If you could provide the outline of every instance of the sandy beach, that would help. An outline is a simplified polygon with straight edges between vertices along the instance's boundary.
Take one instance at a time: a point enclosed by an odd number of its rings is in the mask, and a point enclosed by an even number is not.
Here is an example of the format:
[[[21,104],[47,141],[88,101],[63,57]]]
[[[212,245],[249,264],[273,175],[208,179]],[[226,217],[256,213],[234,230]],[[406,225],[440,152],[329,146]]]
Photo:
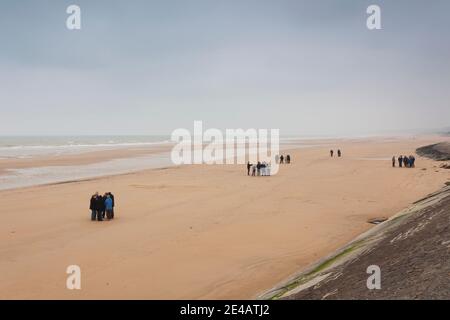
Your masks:
[[[269,177],[247,177],[244,165],[196,165],[147,170],[140,172],[73,182],[0,191],[0,299],[228,299],[251,299],[338,248],[373,226],[366,221],[371,218],[391,216],[417,200],[442,187],[450,177],[450,171],[443,169],[433,160],[417,157],[416,168],[392,168],[390,159],[401,154],[414,154],[416,148],[445,140],[441,137],[418,137],[414,138],[380,138],[328,141],[327,145],[291,150],[292,163],[281,167],[277,175]],[[116,198],[116,220],[102,222],[90,222],[89,197],[95,192],[112,191]],[[79,265],[82,273],[82,290],[66,290],[66,268],[70,265]],[[87,163],[119,154],[102,155],[89,153],[77,160]],[[343,158],[329,158],[329,148],[343,150]],[[52,165],[77,162],[72,157]],[[18,163],[17,167],[28,165],[29,160]]]

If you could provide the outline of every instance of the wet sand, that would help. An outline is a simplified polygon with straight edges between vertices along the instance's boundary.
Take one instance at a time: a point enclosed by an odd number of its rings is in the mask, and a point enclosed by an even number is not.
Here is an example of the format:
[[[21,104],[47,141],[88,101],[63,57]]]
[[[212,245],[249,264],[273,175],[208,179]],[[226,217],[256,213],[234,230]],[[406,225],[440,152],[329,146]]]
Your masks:
[[[146,155],[150,155],[160,153],[168,152],[172,149],[168,143],[160,146],[152,146],[152,148],[144,147],[125,148],[87,152],[76,154],[66,154],[58,156],[53,156],[49,155],[37,157],[23,158],[12,158],[0,159],[0,174],[5,174],[7,169],[16,169],[35,168],[51,166],[62,166],[85,165],[116,159],[121,159]]]

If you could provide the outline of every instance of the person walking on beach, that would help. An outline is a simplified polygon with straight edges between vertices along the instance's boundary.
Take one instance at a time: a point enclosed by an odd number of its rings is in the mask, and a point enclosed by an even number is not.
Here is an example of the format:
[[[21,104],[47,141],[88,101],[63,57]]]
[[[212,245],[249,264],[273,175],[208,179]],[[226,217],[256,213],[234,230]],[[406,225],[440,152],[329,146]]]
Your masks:
[[[260,176],[261,174],[261,164],[258,160],[257,164],[256,169],[257,167],[257,176]]]
[[[280,164],[283,164],[284,162],[284,157],[282,154],[280,157]]]
[[[338,152],[338,157],[341,157],[342,154],[340,149],[338,149],[337,154]]]
[[[105,201],[105,206],[106,216],[108,220],[112,219],[113,217],[113,212],[112,214],[113,208],[113,203],[112,199],[110,195],[107,195]]]
[[[401,168],[403,165],[403,157],[401,154],[398,159],[399,167]]]
[[[250,174],[250,169],[252,166],[252,164],[248,161],[247,165],[247,169],[248,177]]]
[[[334,150],[330,150],[330,155],[332,158],[334,154]]]
[[[290,164],[291,159],[290,155],[287,155],[286,158],[286,163],[289,164]]]
[[[90,206],[89,208],[91,211],[91,220],[94,221],[96,220],[97,214],[97,210],[96,203],[98,195],[98,192],[95,193],[95,194],[91,196],[90,202]]]
[[[252,166],[252,176],[256,176],[256,166],[254,163]]]
[[[396,159],[394,155],[392,158],[392,167],[396,167]]]

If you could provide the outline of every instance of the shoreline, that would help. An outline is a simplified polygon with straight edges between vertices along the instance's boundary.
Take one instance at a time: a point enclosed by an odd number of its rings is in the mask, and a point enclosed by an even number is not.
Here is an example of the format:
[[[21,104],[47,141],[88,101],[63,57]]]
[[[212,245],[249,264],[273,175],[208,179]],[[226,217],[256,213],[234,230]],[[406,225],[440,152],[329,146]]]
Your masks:
[[[37,156],[26,158],[8,158],[0,159],[0,191],[5,190],[10,190],[70,182],[98,179],[106,177],[128,174],[165,167],[177,166],[170,163],[169,158],[170,151],[173,146],[171,143],[159,143],[151,146],[151,148],[145,147],[129,147],[101,150],[86,151],[78,153],[51,156],[49,155]],[[405,137],[386,136],[372,137],[350,137],[337,139],[325,138],[303,139],[305,138],[288,138],[280,142],[280,152],[293,152],[299,149],[327,147],[332,146],[337,143],[348,143],[352,142],[357,143],[369,142],[375,139],[388,142],[405,139]],[[18,186],[2,186],[6,179],[11,178],[25,171],[41,170],[40,176],[45,174],[50,175],[54,169],[63,170],[81,170],[78,174],[79,178],[75,177],[50,177],[40,182],[18,182]],[[130,161],[141,161],[133,168],[115,169],[119,166],[123,166]],[[99,173],[83,173],[83,170],[87,171],[89,166],[93,167],[98,166]],[[115,173],[100,172],[109,166]],[[364,159],[367,160],[382,160],[380,159]],[[429,138],[435,138],[435,136],[429,136]],[[150,165],[151,161],[157,161]],[[415,137],[411,137],[408,139],[415,139]],[[159,160],[155,159],[159,156]],[[27,178],[25,175],[23,179]]]
[[[167,144],[165,145],[159,145],[151,149],[143,148],[126,148],[109,150],[93,151],[61,156],[45,156],[25,159],[19,158],[0,159],[0,191],[5,190],[10,190],[70,182],[82,181],[135,173],[143,171],[177,166],[170,161],[170,151],[173,145]],[[86,169],[90,166],[99,166],[99,171],[103,170],[102,167],[107,167],[109,163],[113,171],[116,170],[116,173],[99,172],[98,174],[77,174],[85,177],[78,178],[74,177],[67,178],[59,177],[48,178],[47,181],[30,183],[28,182],[18,186],[2,186],[3,180],[13,175],[15,171],[36,170],[64,169],[77,168],[80,170]],[[280,148],[280,152],[288,152],[305,148],[317,147],[317,145],[305,145],[303,139],[299,142],[295,143],[291,141],[285,144],[284,148]],[[133,161],[140,161],[137,167],[118,170],[111,164],[115,161],[120,161],[123,163]],[[317,141],[318,145],[322,145],[328,142],[324,140]],[[151,161],[157,161],[151,165]]]
[[[170,166],[165,166],[150,168],[142,169],[138,169],[135,171],[129,171],[120,173],[112,174],[106,174],[102,175],[76,179],[51,182],[46,183],[42,183],[31,185],[0,189],[0,192],[14,191],[18,191],[22,190],[24,191],[35,188],[52,186],[70,184],[86,182],[117,177],[130,175],[135,174],[143,173],[161,170],[165,170],[170,168],[179,167],[175,165]]]
[[[114,150],[113,152],[97,151],[89,153],[79,154],[48,160],[47,157],[35,159],[37,164],[31,165],[27,164],[34,159],[27,159],[28,161],[24,163],[19,161],[17,164],[11,166],[15,168],[2,168],[7,166],[12,167],[6,162],[0,162],[0,190],[9,190],[67,182],[80,181],[138,172],[145,170],[168,166],[168,153],[169,147],[151,150],[139,149],[133,154],[130,154],[128,149],[120,150]],[[31,182],[30,179],[36,179]]]

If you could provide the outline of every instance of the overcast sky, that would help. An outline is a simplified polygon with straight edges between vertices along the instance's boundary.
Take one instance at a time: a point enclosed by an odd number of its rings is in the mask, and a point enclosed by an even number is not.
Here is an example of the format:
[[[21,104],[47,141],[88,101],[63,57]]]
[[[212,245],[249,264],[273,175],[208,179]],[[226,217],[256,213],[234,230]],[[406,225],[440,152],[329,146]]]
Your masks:
[[[279,128],[282,134],[333,135],[379,133],[408,130],[446,127],[450,125],[450,0],[421,1],[403,0],[388,1],[342,0],[160,0],[156,1],[42,0],[29,1],[0,0],[0,135],[30,134],[34,135],[63,134],[168,134],[178,127],[192,128],[194,120],[204,120],[204,127],[231,128]],[[382,11],[382,30],[369,31],[366,26],[367,6],[378,3]],[[71,31],[66,28],[67,8],[71,3],[81,6],[81,31]]]

